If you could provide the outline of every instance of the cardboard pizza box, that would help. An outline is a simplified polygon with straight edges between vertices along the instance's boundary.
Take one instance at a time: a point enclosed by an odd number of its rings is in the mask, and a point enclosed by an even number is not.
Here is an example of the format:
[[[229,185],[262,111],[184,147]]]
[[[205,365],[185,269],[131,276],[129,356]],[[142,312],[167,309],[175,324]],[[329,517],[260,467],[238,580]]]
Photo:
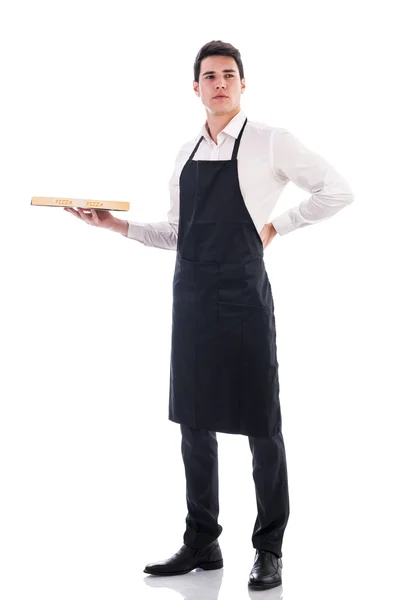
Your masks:
[[[108,210],[119,211],[128,211],[130,207],[130,203],[126,202],[111,200],[89,200],[73,198],[43,197],[34,197],[31,198],[31,205],[38,206],[64,207],[68,206],[71,207],[78,207],[84,209]]]

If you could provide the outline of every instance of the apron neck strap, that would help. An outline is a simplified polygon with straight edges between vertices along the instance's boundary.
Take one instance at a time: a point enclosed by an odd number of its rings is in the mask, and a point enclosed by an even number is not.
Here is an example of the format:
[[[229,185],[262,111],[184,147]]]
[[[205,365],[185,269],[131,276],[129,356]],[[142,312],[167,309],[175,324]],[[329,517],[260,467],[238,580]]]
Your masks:
[[[199,146],[201,142],[204,138],[205,137],[201,136],[198,142],[192,152],[188,160],[189,161],[191,161]]]
[[[239,146],[244,129],[247,122],[247,118],[246,118],[238,136],[236,140],[235,139],[235,143],[232,155],[232,160],[235,160],[237,157]]]

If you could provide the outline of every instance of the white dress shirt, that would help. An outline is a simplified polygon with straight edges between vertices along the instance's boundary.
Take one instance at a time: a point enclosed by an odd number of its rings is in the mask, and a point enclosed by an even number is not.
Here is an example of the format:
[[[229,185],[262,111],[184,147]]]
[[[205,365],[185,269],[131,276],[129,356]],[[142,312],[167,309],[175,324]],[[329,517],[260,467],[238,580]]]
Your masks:
[[[248,120],[242,135],[237,157],[239,184],[244,201],[256,228],[259,233],[268,220],[285,186],[290,181],[311,194],[299,204],[274,218],[271,222],[279,235],[284,235],[297,229],[323,221],[331,217],[354,200],[353,194],[346,180],[322,157],[308,148],[288,130],[253,121]],[[242,108],[217,136],[217,144],[212,140],[204,123],[196,137],[186,142],[180,149],[177,156],[173,173],[169,182],[170,200],[170,208],[167,214],[167,221],[148,223],[128,221],[128,237],[149,246],[173,250],[177,248],[177,239],[179,219],[179,177],[182,169],[200,137],[204,137],[192,160],[225,160],[231,158],[235,141],[239,134],[246,116]]]

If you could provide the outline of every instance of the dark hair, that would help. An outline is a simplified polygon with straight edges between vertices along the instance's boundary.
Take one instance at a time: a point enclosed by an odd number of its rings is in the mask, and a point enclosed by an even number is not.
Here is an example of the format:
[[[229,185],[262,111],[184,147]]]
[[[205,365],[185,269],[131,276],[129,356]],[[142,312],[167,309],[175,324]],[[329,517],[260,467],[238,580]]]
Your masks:
[[[224,42],[220,40],[214,40],[202,46],[197,55],[194,64],[194,80],[199,83],[200,66],[201,60],[209,56],[216,55],[233,57],[236,62],[239,70],[240,79],[244,78],[244,72],[241,57],[239,50],[229,43]]]

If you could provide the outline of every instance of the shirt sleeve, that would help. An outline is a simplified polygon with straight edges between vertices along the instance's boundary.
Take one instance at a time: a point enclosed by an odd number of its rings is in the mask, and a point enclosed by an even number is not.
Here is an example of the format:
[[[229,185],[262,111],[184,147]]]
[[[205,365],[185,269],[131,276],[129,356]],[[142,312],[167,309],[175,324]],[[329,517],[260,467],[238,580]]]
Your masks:
[[[170,207],[167,213],[167,220],[158,222],[146,223],[128,221],[128,232],[127,237],[138,241],[144,245],[159,248],[171,250],[176,250],[177,245],[179,218],[179,179],[183,155],[182,147],[177,156],[174,169],[169,182]]]
[[[296,137],[286,129],[278,129],[271,138],[271,163],[275,176],[282,181],[291,181],[302,189],[312,194],[296,206],[283,213],[271,221],[279,235],[284,235],[296,229],[324,221],[329,218],[348,205],[355,199],[348,183],[338,171],[321,156],[307,147]]]

